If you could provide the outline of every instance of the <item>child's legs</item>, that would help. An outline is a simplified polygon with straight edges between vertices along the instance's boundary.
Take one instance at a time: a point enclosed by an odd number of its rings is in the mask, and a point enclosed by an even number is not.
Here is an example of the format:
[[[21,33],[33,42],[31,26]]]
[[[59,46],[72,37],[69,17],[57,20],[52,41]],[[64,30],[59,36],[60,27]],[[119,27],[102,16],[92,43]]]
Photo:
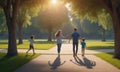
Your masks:
[[[28,50],[31,50],[32,48],[33,52],[34,53],[35,53],[34,48],[34,46],[32,45],[30,45],[30,49]]]
[[[27,52],[25,53],[28,53],[31,49],[32,47],[31,44]]]
[[[34,51],[32,52],[35,53],[34,50],[34,46],[33,48],[30,48]]]
[[[33,47],[32,45],[33,53],[35,53],[34,49],[34,45]]]
[[[84,57],[85,52],[85,48],[82,48],[82,54]]]

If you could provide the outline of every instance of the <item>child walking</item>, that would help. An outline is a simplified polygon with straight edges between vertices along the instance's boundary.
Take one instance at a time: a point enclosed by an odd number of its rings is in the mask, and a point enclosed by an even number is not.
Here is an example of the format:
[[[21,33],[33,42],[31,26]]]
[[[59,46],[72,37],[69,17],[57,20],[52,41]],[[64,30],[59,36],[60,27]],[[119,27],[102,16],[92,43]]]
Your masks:
[[[86,55],[85,54],[86,43],[84,37],[81,41],[81,46],[82,50],[81,48],[82,56]]]
[[[34,44],[34,36],[32,34],[29,41],[30,42],[29,49],[26,53],[27,53],[32,49],[33,50],[33,54],[35,54],[34,47],[33,42]]]

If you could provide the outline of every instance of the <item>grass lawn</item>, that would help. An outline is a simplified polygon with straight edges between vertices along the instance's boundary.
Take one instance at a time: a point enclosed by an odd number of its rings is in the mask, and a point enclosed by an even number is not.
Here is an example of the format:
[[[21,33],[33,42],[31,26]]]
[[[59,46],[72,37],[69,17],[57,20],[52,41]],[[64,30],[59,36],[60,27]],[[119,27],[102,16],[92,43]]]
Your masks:
[[[27,54],[21,53],[17,56],[12,57],[4,56],[7,54],[3,53],[0,53],[0,72],[13,72],[18,68],[24,64],[28,62],[34,58],[40,55],[41,54],[37,54],[33,55],[32,54],[27,56],[25,55]]]
[[[113,41],[109,41],[103,42],[99,40],[87,40],[89,41],[86,40],[87,49],[93,50],[96,49],[113,49],[114,47],[114,42]]]
[[[113,41],[109,41],[103,42],[99,40],[86,40],[87,49],[93,50],[96,49],[113,49],[114,47],[114,42]],[[48,42],[44,40],[43,41],[37,40],[36,40],[34,44],[35,49],[42,50],[47,50],[55,46],[57,44],[54,42]],[[29,47],[29,41],[28,40],[24,40],[23,44],[19,45],[17,45],[18,49],[28,49]],[[8,44],[7,40],[0,40],[0,48],[3,49],[9,47],[7,46]]]
[[[100,54],[95,54],[95,55],[108,62],[120,69],[120,60],[112,58],[113,54],[111,53],[98,53]]]
[[[42,50],[47,50],[55,46],[56,45],[55,42],[51,42],[43,41],[37,41],[39,40],[35,41],[34,45],[35,49]],[[29,41],[25,40],[24,39],[23,44],[17,45],[17,48],[20,49],[28,49],[29,47]],[[8,47],[8,43],[7,40],[1,40],[0,43],[0,48],[3,49],[7,48]]]

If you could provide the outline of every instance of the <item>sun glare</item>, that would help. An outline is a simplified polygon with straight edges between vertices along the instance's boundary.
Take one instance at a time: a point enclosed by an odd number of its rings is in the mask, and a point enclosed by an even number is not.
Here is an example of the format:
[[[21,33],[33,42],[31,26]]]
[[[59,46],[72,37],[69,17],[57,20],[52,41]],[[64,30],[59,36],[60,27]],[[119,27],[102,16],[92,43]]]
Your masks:
[[[57,0],[52,0],[52,4],[56,4],[57,2]]]
[[[70,8],[70,4],[68,3],[64,6],[70,11],[71,9]]]

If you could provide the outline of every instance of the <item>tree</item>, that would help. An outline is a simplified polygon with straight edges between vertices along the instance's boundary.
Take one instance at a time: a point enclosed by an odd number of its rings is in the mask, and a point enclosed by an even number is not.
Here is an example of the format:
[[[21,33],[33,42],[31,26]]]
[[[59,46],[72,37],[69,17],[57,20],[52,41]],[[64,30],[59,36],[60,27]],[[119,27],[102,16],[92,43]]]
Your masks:
[[[38,17],[39,20],[37,21],[39,21],[38,24],[38,25],[44,29],[45,30],[47,30],[48,34],[48,41],[52,41],[52,32],[56,29],[60,29],[64,23],[69,21],[69,20],[66,7],[62,4],[56,4],[58,5],[54,6],[53,5],[47,9],[43,11],[41,11]]]
[[[115,47],[114,56],[115,58],[119,58],[120,60],[120,0],[67,0],[70,1],[72,10],[75,11],[73,12],[79,16],[79,18],[83,19],[86,18],[92,21],[98,21],[98,18],[99,14],[105,13],[105,12],[109,14],[113,22],[114,37],[115,37],[114,39],[115,43]]]
[[[112,18],[113,23],[114,37],[115,45],[114,58],[119,58],[120,60],[120,0],[104,0],[106,1],[102,0],[98,0],[99,2],[97,3],[100,3],[103,8],[109,13]]]
[[[20,1],[21,0],[15,0],[17,1],[11,0],[0,0],[0,8],[2,8],[4,12],[6,18],[6,22],[8,29],[9,38],[8,45],[8,51],[7,55],[14,56],[12,55],[17,55],[18,53],[17,52],[16,41],[16,37],[15,33],[16,29],[16,21],[17,13]]]
[[[24,5],[30,6],[35,5],[42,4],[48,0],[0,0],[0,8],[3,9],[5,15],[7,28],[8,28],[8,36],[9,34],[8,39],[9,39],[8,42],[8,50],[7,55],[14,56],[14,55],[18,55],[16,43],[16,22],[19,8]]]
[[[91,22],[87,20],[82,20],[84,21],[80,23],[82,24],[80,25],[82,30],[86,33],[89,33],[98,34],[102,35],[101,39],[102,37],[102,41],[106,41],[106,37],[105,37],[107,33],[108,29],[107,30],[102,27],[104,26],[101,26],[97,23],[91,23]]]
[[[100,23],[98,24],[97,22],[92,22],[87,19],[81,20],[75,16],[74,14],[70,14],[71,15],[72,21],[71,21],[73,25],[78,28],[78,31],[80,31],[80,33],[83,33],[84,32],[84,35],[86,32],[87,34],[93,33],[93,34],[101,34],[102,35],[102,41],[106,41],[106,37],[105,36],[106,36],[106,34],[108,31],[111,30],[111,26],[108,26],[109,23],[111,23],[111,22],[109,22],[109,19],[106,19],[106,16],[104,15],[102,16],[102,15],[99,15],[99,18],[102,18],[102,22],[101,21],[99,21]],[[101,20],[101,19],[100,20]],[[82,35],[83,35],[83,34]]]
[[[24,27],[28,27],[26,26],[31,25],[31,20],[30,22],[32,16],[33,17],[37,16],[37,15],[40,9],[40,5],[37,6],[31,6],[33,7],[24,6],[20,7],[19,11],[18,12],[17,24],[18,26],[18,36],[19,40],[18,44],[22,44],[23,43],[22,38],[22,28]]]

